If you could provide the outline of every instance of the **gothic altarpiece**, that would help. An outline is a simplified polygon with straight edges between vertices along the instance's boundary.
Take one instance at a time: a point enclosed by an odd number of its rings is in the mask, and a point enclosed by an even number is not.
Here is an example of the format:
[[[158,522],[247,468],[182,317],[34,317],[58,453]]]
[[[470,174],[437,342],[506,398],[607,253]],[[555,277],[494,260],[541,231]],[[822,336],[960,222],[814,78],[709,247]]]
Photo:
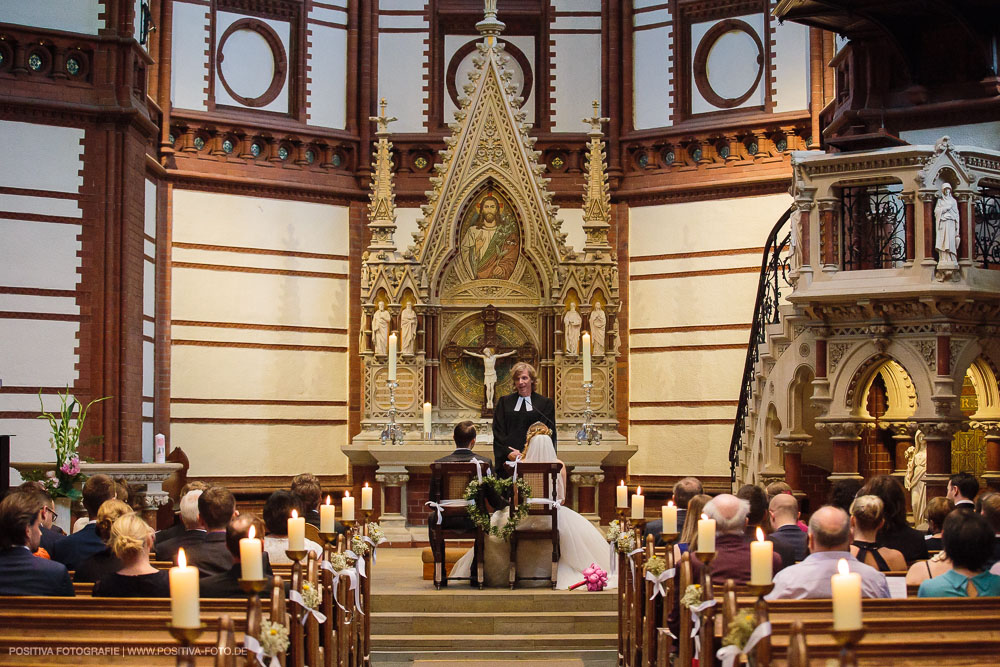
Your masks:
[[[453,450],[452,431],[456,422],[470,418],[479,425],[479,447],[490,453],[492,409],[484,388],[484,356],[494,355],[497,397],[514,390],[509,371],[518,360],[531,363],[538,371],[538,391],[555,399],[560,455],[569,468],[575,492],[571,499],[585,515],[597,520],[596,485],[603,481],[602,465],[623,465],[635,450],[617,430],[615,364],[618,348],[618,266],[608,239],[610,204],[600,119],[597,104],[590,120],[584,211],[585,244],[580,253],[568,246],[534,144],[501,44],[496,39],[504,27],[487,5],[486,18],[476,26],[484,37],[444,148],[411,245],[397,249],[389,123],[383,100],[381,116],[372,119],[378,126],[369,214],[371,240],[364,257],[361,281],[362,311],[363,407],[362,430],[344,450],[355,464],[379,466],[375,475],[384,492],[383,524],[399,538],[405,524],[405,494],[410,472],[425,471],[431,462]],[[583,330],[595,336],[592,362],[591,421],[600,433],[599,441],[576,440],[587,409],[579,335]],[[385,329],[401,335],[395,394],[390,397]],[[393,409],[404,438],[401,446],[380,439]],[[423,403],[432,405],[431,435],[423,433]],[[566,312],[578,311],[581,325],[565,327]]]

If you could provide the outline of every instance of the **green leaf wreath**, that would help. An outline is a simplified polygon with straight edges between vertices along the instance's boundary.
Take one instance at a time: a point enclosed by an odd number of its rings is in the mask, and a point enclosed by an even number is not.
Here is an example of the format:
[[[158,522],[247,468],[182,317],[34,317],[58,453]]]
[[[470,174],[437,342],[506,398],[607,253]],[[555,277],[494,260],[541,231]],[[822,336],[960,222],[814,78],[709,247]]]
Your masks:
[[[532,492],[530,485],[522,479],[517,479],[516,483],[518,488],[519,504],[511,509],[508,521],[501,527],[492,526],[490,514],[486,511],[485,494],[487,488],[491,488],[496,495],[510,502],[513,497],[513,489],[515,482],[510,478],[504,479],[488,476],[481,479],[473,479],[466,488],[463,499],[474,501],[467,509],[468,515],[475,525],[487,533],[495,536],[504,541],[508,540],[520,522],[527,516],[529,509],[528,500],[531,496]]]

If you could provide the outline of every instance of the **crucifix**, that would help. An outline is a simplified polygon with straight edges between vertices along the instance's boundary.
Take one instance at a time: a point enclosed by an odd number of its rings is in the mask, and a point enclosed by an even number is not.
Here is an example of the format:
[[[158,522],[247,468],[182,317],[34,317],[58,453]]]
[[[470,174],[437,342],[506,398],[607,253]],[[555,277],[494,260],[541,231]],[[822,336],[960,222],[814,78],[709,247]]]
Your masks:
[[[519,347],[503,346],[495,329],[500,315],[493,305],[488,305],[479,313],[485,329],[480,344],[473,346],[460,346],[453,342],[448,343],[442,351],[442,357],[450,363],[456,363],[464,356],[476,357],[483,360],[484,368],[482,417],[492,417],[495,387],[498,377],[496,367],[497,362],[506,358],[510,364],[519,361],[534,362],[536,350],[529,342]]]

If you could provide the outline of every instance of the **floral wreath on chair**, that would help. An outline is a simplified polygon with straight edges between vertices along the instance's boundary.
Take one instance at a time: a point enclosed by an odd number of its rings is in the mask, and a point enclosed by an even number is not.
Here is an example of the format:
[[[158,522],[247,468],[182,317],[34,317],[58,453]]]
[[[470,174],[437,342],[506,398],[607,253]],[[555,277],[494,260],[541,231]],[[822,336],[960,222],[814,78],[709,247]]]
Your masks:
[[[488,534],[492,534],[502,540],[507,541],[518,525],[527,515],[529,510],[528,500],[531,496],[532,492],[530,485],[522,479],[501,479],[490,476],[479,479],[473,479],[468,485],[463,496],[465,500],[473,501],[468,507],[467,511],[470,518],[476,526]],[[513,498],[513,489],[516,482],[518,490],[519,500],[518,506],[512,508],[508,520],[504,526],[496,527],[491,525],[491,518],[485,507],[485,494],[487,487],[492,489],[496,495],[510,502]]]

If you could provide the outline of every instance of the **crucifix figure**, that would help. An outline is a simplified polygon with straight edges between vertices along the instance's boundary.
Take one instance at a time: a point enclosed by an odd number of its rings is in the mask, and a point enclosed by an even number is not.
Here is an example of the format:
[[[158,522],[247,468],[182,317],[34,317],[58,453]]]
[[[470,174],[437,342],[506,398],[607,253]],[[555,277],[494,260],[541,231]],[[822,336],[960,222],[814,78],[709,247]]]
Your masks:
[[[497,376],[495,368],[497,358],[507,357],[515,354],[516,350],[511,350],[505,353],[495,354],[491,348],[488,346],[483,348],[483,353],[479,354],[465,350],[461,351],[465,355],[481,358],[484,364],[484,384],[486,399],[486,409],[492,410]]]

